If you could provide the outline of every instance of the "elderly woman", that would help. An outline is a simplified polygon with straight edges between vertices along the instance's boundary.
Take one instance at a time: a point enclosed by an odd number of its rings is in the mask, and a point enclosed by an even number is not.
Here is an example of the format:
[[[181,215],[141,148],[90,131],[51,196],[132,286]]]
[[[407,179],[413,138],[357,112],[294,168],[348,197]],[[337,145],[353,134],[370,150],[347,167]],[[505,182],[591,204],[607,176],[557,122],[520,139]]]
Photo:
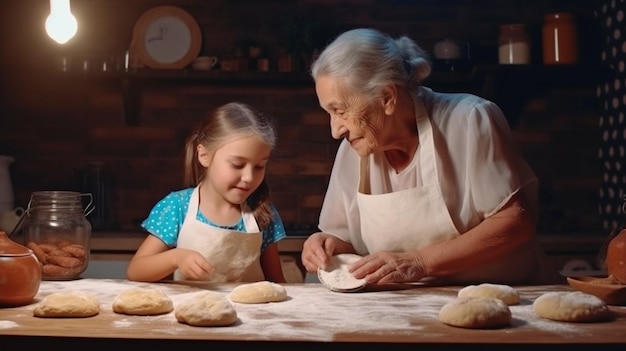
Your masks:
[[[328,113],[333,139],[343,139],[338,149],[319,221],[319,232],[311,234],[303,245],[302,262],[309,273],[326,267],[331,256],[343,253],[355,253],[364,257],[349,267],[355,278],[365,278],[368,284],[383,284],[420,281],[459,284],[485,282],[515,284],[544,284],[559,280],[558,274],[548,264],[535,239],[537,208],[537,180],[532,170],[519,154],[502,111],[492,102],[470,94],[437,93],[420,84],[432,72],[428,56],[414,41],[405,36],[395,39],[374,29],[355,29],[343,33],[328,45],[313,64],[311,69],[320,106]]]

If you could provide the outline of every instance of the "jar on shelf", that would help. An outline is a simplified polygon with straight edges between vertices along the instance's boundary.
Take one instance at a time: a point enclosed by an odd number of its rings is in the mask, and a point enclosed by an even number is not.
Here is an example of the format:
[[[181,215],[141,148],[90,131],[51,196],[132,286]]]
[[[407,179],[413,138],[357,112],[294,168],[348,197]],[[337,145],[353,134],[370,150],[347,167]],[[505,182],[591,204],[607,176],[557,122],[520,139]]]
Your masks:
[[[577,27],[575,21],[574,15],[570,13],[552,13],[544,16],[544,21],[542,31],[543,62],[547,65],[564,64],[574,64],[578,62],[578,40]]]
[[[68,280],[77,279],[88,266],[90,253],[91,225],[85,216],[93,209],[91,195],[70,191],[38,191],[31,195],[22,229],[26,246],[34,252],[42,266],[42,280]],[[83,210],[83,200],[86,196],[88,200],[87,206]]]
[[[530,64],[531,48],[530,37],[526,25],[522,24],[508,24],[500,26],[499,43],[499,64]]]

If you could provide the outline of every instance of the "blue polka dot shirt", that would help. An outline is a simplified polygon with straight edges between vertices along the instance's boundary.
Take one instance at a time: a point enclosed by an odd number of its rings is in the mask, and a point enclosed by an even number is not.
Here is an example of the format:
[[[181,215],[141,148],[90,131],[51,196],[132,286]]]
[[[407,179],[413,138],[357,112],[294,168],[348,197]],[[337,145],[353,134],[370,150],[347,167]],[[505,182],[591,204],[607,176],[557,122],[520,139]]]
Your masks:
[[[153,235],[161,240],[170,247],[176,247],[177,239],[188,209],[190,201],[194,188],[188,188],[181,190],[171,192],[158,202],[152,209],[148,217],[141,223],[141,227]],[[286,236],[286,233],[281,219],[274,205],[270,203],[270,207],[273,213],[273,219],[262,233],[262,242],[261,251],[271,244],[277,242]],[[217,227],[242,232],[247,232],[242,217],[234,226],[222,226],[213,223],[209,220],[199,211],[196,215],[196,219],[204,223]]]

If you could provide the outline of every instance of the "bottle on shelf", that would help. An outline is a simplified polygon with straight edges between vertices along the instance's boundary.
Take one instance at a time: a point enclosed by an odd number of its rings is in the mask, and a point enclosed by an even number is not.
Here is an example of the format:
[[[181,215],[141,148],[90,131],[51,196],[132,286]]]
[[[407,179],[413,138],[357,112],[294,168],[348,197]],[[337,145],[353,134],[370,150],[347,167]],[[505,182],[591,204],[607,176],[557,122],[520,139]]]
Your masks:
[[[499,45],[499,51],[498,55],[500,64],[529,64],[531,60],[531,52],[530,35],[529,35],[526,24],[508,24],[500,26]]]
[[[547,65],[574,64],[578,62],[579,57],[578,46],[577,27],[575,21],[574,15],[570,13],[552,13],[544,15],[544,20],[542,28],[543,63]]]

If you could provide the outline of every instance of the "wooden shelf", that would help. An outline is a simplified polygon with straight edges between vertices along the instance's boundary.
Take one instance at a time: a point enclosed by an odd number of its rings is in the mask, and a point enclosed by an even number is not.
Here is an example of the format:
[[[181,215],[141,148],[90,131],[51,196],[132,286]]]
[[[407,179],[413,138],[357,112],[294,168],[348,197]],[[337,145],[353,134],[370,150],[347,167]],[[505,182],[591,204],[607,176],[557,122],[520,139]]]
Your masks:
[[[435,71],[424,81],[424,85],[443,92],[470,92],[494,101],[503,109],[513,127],[516,123],[516,114],[532,95],[550,87],[576,87],[592,89],[609,74],[609,70],[605,68],[576,65],[515,65],[479,64],[462,71]],[[56,73],[59,79],[102,80],[120,84],[124,102],[124,119],[128,125],[139,125],[140,107],[142,87],[153,85],[183,85],[206,84],[210,85],[250,87],[262,86],[281,87],[288,89],[296,87],[313,87],[313,80],[307,72],[294,72],[222,71],[218,70],[196,71],[189,69],[178,70],[158,69],[135,69],[130,71],[94,72],[83,72],[77,71]]]
[[[238,84],[283,84],[287,83],[298,84],[313,84],[311,77],[307,74],[303,72],[289,72],[225,71],[216,70],[196,71],[189,69],[178,70],[166,69],[136,69],[127,71],[95,72],[79,72],[73,71],[56,73],[60,77],[70,79],[91,79],[114,80],[129,80],[148,83],[163,82],[187,83],[194,84],[201,83]]]

